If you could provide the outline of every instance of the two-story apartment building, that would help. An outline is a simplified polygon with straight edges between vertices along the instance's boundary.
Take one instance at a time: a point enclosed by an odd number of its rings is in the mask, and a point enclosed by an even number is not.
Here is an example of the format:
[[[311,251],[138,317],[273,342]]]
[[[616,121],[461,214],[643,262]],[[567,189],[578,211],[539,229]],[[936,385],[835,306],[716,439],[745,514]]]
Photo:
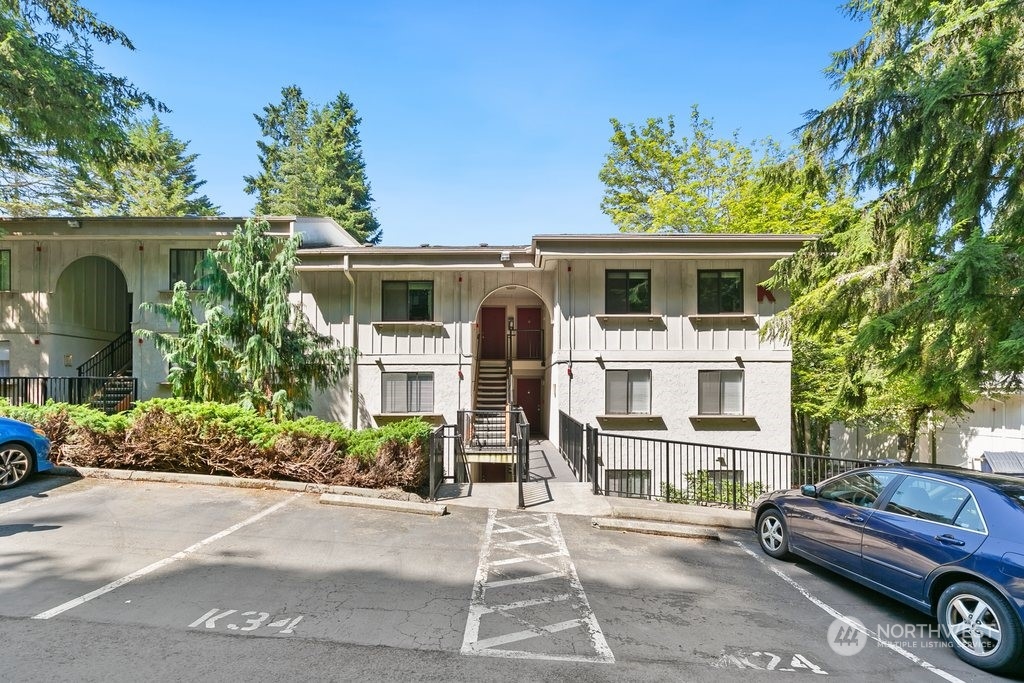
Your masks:
[[[670,439],[785,451],[790,445],[790,349],[760,336],[761,327],[789,302],[787,294],[761,288],[774,262],[798,249],[805,236],[664,234],[539,235],[528,246],[454,246],[381,247],[360,245],[328,219],[281,217],[270,219],[271,230],[281,235],[302,234],[301,263],[293,294],[319,330],[360,351],[350,374],[336,386],[321,388],[314,413],[358,428],[413,415],[454,423],[458,411],[521,405],[535,433],[555,434],[559,411],[605,430]],[[0,374],[48,378],[76,376],[87,361],[118,343],[130,350],[120,368],[108,368],[137,378],[139,398],[167,395],[167,363],[137,330],[166,328],[166,323],[138,307],[141,302],[167,300],[176,279],[191,280],[196,263],[244,218],[0,219]]]

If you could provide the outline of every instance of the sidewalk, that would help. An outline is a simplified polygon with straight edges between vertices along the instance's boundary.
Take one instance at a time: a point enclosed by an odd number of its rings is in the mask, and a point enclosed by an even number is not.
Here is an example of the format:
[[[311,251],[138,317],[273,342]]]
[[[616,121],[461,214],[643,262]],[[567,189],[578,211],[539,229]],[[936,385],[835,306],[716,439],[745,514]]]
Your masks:
[[[526,510],[588,516],[609,517],[748,529],[751,525],[749,510],[685,505],[638,499],[594,495],[591,483],[579,483],[553,444],[545,439],[531,440],[529,481],[524,482],[524,505]],[[516,509],[518,505],[518,488],[516,483],[478,483],[474,484],[444,484],[438,489],[437,502],[451,506],[504,509]]]

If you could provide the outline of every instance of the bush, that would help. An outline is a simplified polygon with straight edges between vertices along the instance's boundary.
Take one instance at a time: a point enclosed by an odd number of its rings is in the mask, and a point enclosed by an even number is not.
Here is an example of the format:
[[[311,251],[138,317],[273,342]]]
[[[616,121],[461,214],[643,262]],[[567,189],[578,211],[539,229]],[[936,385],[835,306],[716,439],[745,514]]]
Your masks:
[[[378,428],[355,431],[311,417],[276,423],[240,406],[215,403],[192,403],[178,399],[155,399],[139,403],[129,412],[111,416],[84,406],[56,404],[13,406],[0,401],[0,414],[26,421],[43,429],[52,443],[51,461],[64,465],[224,475],[376,488],[399,487],[412,491],[425,483],[430,425],[416,418]]]
[[[746,484],[734,484],[730,481],[716,482],[707,471],[703,471],[685,473],[686,489],[680,489],[668,482],[661,482],[661,497],[670,503],[732,505],[734,499],[738,507],[743,507],[748,505],[766,489],[765,485],[760,480]]]

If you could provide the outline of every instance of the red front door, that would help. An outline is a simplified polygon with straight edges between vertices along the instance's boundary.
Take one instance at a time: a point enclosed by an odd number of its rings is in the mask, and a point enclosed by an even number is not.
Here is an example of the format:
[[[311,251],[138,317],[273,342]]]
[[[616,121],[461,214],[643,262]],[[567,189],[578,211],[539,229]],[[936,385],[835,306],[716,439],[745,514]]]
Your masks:
[[[482,307],[480,315],[480,358],[490,360],[502,360],[506,358],[505,307]]]
[[[541,330],[541,309],[534,307],[517,307],[516,358],[522,360],[540,360],[543,355],[543,338]]]
[[[543,401],[541,385],[542,385],[542,378],[516,378],[516,404],[522,408],[526,417],[530,424],[530,434],[545,434],[541,424]]]

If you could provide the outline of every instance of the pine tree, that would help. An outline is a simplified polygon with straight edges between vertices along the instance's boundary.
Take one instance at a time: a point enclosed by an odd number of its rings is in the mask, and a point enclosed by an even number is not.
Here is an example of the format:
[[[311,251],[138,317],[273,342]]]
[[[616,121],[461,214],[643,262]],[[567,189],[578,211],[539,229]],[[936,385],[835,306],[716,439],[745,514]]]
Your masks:
[[[296,85],[283,87],[281,103],[264,106],[263,115],[254,115],[264,139],[257,141],[260,174],[244,177],[247,193],[256,195],[255,213],[259,215],[314,215],[331,217],[357,239],[377,243],[381,238],[381,231],[370,205],[372,201],[358,131],[360,120],[347,95],[340,93],[331,104],[321,108],[313,108]]]

